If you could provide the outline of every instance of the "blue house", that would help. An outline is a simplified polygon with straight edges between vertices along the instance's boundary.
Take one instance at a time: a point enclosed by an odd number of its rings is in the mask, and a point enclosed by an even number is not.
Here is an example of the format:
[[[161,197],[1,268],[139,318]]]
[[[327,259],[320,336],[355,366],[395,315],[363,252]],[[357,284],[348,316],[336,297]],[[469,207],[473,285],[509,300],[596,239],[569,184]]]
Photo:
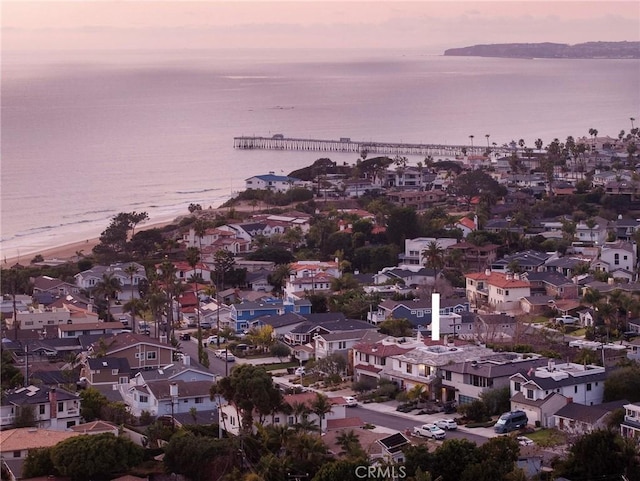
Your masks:
[[[276,316],[288,313],[294,313],[303,315],[311,313],[311,303],[306,299],[299,300],[292,302],[284,301],[281,299],[272,298],[262,300],[255,302],[243,302],[239,304],[232,304],[230,318],[235,323],[237,332],[241,332],[249,328],[249,321],[262,316]]]
[[[431,298],[423,300],[418,299],[398,301],[388,300],[384,301],[378,305],[378,310],[368,313],[368,321],[374,324],[377,324],[388,319],[408,319],[414,327],[423,326],[429,326],[431,323]],[[470,314],[470,302],[465,298],[455,298],[449,299],[443,298],[440,302],[440,316],[449,316],[453,314],[459,314],[462,318],[461,322],[465,322],[468,314]],[[446,329],[443,330],[441,325],[441,332],[446,333]],[[472,322],[471,318],[467,322]],[[459,326],[456,331],[460,330]]]

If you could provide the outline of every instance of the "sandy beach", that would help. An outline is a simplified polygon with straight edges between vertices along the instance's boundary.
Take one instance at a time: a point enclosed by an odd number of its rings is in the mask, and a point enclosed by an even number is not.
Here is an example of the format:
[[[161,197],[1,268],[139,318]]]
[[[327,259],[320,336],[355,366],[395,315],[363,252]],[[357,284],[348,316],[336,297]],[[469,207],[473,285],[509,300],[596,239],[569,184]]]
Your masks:
[[[99,242],[99,237],[92,238],[70,243],[55,247],[49,248],[33,254],[28,254],[18,257],[12,257],[3,259],[2,264],[2,268],[9,268],[16,264],[29,265],[32,259],[38,254],[48,261],[56,260],[65,261],[76,261],[80,257],[84,255],[90,255],[93,249]],[[175,222],[173,221],[167,221],[138,226],[137,231],[147,230],[154,228],[160,228]]]
[[[90,255],[93,249],[99,242],[99,236],[92,238],[76,241],[62,245],[41,250],[41,251],[20,256],[8,257],[2,260],[2,268],[8,268],[16,264],[29,265],[32,259],[39,254],[47,261],[55,260],[64,261],[76,261],[83,255]],[[266,205],[251,206],[248,201],[239,201],[232,208],[239,212],[257,212]],[[160,228],[170,224],[178,222],[178,218],[169,221],[155,222],[138,226],[137,231],[147,230],[154,228]],[[228,212],[230,208],[216,208],[214,209],[207,209],[208,213]]]

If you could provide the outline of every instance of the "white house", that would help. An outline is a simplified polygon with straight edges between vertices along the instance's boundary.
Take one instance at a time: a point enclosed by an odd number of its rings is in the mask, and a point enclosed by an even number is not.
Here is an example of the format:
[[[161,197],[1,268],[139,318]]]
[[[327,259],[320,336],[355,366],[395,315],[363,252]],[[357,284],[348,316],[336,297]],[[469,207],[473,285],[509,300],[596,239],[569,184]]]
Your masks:
[[[179,414],[189,413],[192,407],[199,411],[209,411],[216,410],[218,406],[217,401],[210,399],[210,390],[212,382],[208,380],[185,381],[181,379],[167,380],[155,380],[139,385],[135,379],[128,385],[119,385],[120,392],[131,413],[135,416],[140,416],[143,411],[149,412],[153,416],[172,416]]]
[[[547,367],[540,367],[515,374],[510,378],[511,402],[511,410],[524,410],[528,415],[530,425],[538,420],[543,427],[553,427],[554,420],[552,415],[561,407],[568,402],[572,402],[586,405],[594,405],[602,403],[604,392],[604,382],[607,376],[605,368],[599,366],[570,363],[555,364],[554,360],[549,360]],[[551,395],[561,395],[564,401],[557,398],[555,411],[548,410],[541,414],[539,406],[549,400]]]
[[[277,412],[272,415],[266,416],[261,420],[262,425],[293,426],[304,418],[319,427],[323,433],[326,431],[327,421],[346,418],[346,400],[342,397],[329,397],[328,400],[331,405],[331,411],[324,415],[321,427],[319,416],[313,412],[312,404],[317,397],[317,393],[300,393],[298,394],[289,394],[284,396],[284,402],[290,406],[303,405],[307,407],[307,414],[298,415],[281,412]],[[239,435],[241,420],[238,411],[234,405],[230,403],[223,403],[221,407],[222,419],[222,428],[229,433],[235,435]],[[255,425],[259,420],[257,413],[254,417],[254,431],[256,430]]]
[[[623,241],[616,241],[614,242],[607,242],[601,247],[600,256],[600,264],[603,270],[605,267],[607,272],[613,272],[619,270],[624,270],[632,273],[635,271],[636,261],[636,247],[635,243]],[[606,265],[601,264],[606,262]]]
[[[530,282],[517,274],[506,274],[494,272],[488,270],[483,273],[481,272],[465,274],[466,282],[466,288],[467,298],[476,305],[487,305],[499,312],[512,312],[520,310],[520,299],[531,296],[531,289]]]
[[[621,425],[621,432],[622,436],[640,441],[640,403],[632,403],[624,405],[625,413],[624,421]]]
[[[142,281],[147,279],[145,268],[141,264],[134,262],[113,264],[109,266],[95,266],[74,276],[76,285],[82,289],[91,290],[95,288],[103,279],[103,275],[109,275],[115,277],[120,283],[122,290],[116,297],[123,300],[129,299],[132,291],[131,287],[133,286],[133,296],[138,297],[138,286]],[[133,275],[125,272],[130,266],[136,269]]]
[[[576,226],[575,238],[580,242],[590,243],[596,245],[601,245],[606,241],[608,233],[608,220],[598,217],[593,219],[595,225],[591,226],[584,221],[580,221]]]
[[[457,239],[453,238],[436,238],[418,237],[420,238],[408,239],[405,240],[405,249],[404,254],[401,254],[401,267],[406,266],[426,266],[426,259],[423,253],[431,243],[434,243],[443,250],[449,248],[457,243]]]
[[[0,408],[0,427],[4,429],[10,427],[14,424],[21,409],[29,408],[33,409],[38,428],[64,431],[80,423],[80,413],[81,399],[76,395],[59,388],[51,387],[30,385],[25,387],[8,391],[5,395]]]
[[[270,174],[254,176],[246,179],[245,182],[246,189],[271,190],[281,192],[286,192],[292,188],[297,187],[304,187],[305,183],[299,179],[287,176],[277,175],[273,172],[268,172]]]

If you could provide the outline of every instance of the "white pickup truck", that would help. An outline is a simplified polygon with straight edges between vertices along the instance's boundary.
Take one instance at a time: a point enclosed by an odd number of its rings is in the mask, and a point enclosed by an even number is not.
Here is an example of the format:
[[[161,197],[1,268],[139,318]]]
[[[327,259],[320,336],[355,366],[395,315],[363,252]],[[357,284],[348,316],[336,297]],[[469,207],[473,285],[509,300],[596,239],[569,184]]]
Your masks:
[[[428,437],[434,439],[445,439],[446,432],[434,424],[422,424],[424,425],[414,427],[413,432],[413,436],[424,437]]]
[[[555,323],[563,325],[568,324],[572,325],[579,321],[579,319],[575,317],[568,315],[563,315],[563,316],[555,318]]]

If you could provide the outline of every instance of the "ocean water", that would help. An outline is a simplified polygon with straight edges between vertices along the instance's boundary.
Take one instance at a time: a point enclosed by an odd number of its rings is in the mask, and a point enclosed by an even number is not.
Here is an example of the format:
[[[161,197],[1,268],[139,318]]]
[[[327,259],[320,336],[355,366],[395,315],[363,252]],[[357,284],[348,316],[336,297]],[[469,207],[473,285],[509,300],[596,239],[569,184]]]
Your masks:
[[[282,134],[293,137],[423,143],[468,144],[473,134],[475,146],[488,141],[500,144],[523,138],[529,146],[539,137],[547,144],[554,138],[588,136],[590,127],[612,137],[630,128],[630,117],[640,118],[640,62],[632,60],[604,60],[494,59],[433,56],[413,51],[216,51],[145,52],[3,53],[1,96],[1,191],[0,248],[3,257],[31,256],[43,249],[99,235],[117,212],[147,211],[151,222],[165,221],[186,213],[191,202],[216,208],[235,191],[243,190],[245,178],[269,172],[288,173],[326,155],[318,152],[243,151],[233,150],[233,136]],[[331,160],[355,163],[355,154],[330,154]]]

